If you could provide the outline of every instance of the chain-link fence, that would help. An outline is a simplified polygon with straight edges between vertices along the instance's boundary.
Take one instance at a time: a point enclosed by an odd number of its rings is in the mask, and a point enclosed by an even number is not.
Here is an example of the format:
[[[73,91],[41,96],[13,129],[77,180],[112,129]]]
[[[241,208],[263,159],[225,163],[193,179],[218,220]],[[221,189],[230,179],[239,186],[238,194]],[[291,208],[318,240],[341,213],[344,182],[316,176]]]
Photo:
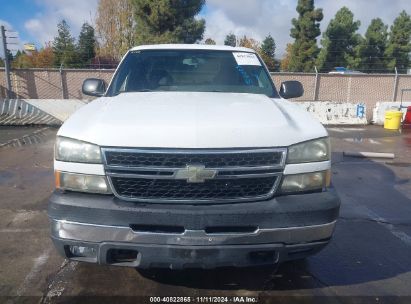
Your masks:
[[[337,74],[293,73],[271,73],[275,83],[278,88],[281,82],[288,80],[298,80],[304,85],[305,94],[296,100],[303,101],[329,101],[342,102],[363,103],[367,105],[367,116],[369,117],[376,102],[385,101],[400,101],[402,89],[411,89],[411,75],[395,74],[357,74],[345,75]],[[19,69],[14,69],[11,74],[11,78],[13,94],[17,98],[48,99],[88,99],[80,92],[83,80],[91,77],[104,79],[108,84],[115,70],[101,69]],[[4,70],[0,69],[0,98],[6,98]],[[404,100],[411,101],[411,92],[404,92]]]
[[[360,102],[369,103],[374,103],[380,101],[399,101],[402,89],[407,89],[411,88],[411,75],[379,74],[355,74],[351,75],[329,74],[317,74],[291,73],[271,73],[277,87],[282,82],[288,80],[298,80],[303,84],[305,92],[299,100],[308,101],[327,101],[350,102],[356,103]],[[411,100],[411,93],[403,96]]]
[[[12,94],[14,98],[47,99],[91,99],[81,93],[82,82],[87,78],[99,78],[104,79],[108,84],[115,70],[83,69],[65,69],[61,70],[57,69],[14,69],[11,73]],[[6,90],[4,70],[0,70],[0,98],[6,98]]]
[[[304,95],[296,100],[301,101],[326,101],[337,102],[364,103],[367,107],[367,118],[371,118],[372,109],[377,102],[388,101],[400,101],[402,90],[411,89],[411,75],[397,74],[345,74],[285,73],[271,73],[277,88],[283,81],[290,80],[298,80],[304,85]],[[404,101],[411,101],[411,91],[404,91],[403,94]]]

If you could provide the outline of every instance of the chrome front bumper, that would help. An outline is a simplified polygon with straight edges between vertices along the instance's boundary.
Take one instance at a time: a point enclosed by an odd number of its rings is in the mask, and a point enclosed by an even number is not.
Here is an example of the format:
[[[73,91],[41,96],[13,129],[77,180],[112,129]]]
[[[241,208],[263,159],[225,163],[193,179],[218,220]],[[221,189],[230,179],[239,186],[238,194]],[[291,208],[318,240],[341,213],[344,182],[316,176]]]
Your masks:
[[[303,258],[319,251],[328,244],[335,226],[335,221],[328,224],[300,227],[261,229],[251,233],[210,234],[197,230],[187,230],[182,233],[168,233],[136,232],[127,227],[88,224],[59,220],[51,220],[52,228],[52,239],[59,252],[65,257],[75,260],[103,264],[141,268],[168,268],[172,269],[195,268],[212,268],[226,266],[234,266],[239,267],[263,265],[270,265],[288,260]],[[92,251],[92,256],[75,256],[70,251],[73,246],[88,248]],[[124,260],[124,254],[132,256]]]
[[[311,242],[328,239],[332,236],[336,221],[327,224],[297,227],[278,228],[266,229],[257,229],[256,231],[248,233],[216,233],[208,234],[201,230],[186,230],[182,233],[165,233],[143,232],[137,232],[128,227],[88,224],[68,221],[51,219],[51,233],[53,238],[99,243],[104,242],[122,242],[138,244],[153,244],[176,245],[202,246],[217,245],[263,244],[266,243],[273,243],[294,244]]]

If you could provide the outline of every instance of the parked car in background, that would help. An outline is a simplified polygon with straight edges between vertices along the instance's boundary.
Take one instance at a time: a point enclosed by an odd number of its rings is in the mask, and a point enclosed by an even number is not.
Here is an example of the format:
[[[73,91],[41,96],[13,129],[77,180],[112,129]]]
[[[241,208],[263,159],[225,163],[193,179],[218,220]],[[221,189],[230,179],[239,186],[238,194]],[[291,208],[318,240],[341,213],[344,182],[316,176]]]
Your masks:
[[[336,67],[334,70],[329,72],[329,74],[340,74],[344,75],[355,74],[365,74],[365,73],[358,71],[352,70],[342,67]]]

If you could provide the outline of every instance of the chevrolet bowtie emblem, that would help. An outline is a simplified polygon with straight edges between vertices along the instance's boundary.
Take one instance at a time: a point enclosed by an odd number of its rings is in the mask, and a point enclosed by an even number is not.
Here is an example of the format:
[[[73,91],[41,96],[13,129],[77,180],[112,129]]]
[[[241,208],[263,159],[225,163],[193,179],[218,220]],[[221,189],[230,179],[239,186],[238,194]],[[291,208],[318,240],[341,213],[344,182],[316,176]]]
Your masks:
[[[204,183],[206,179],[207,180],[215,178],[217,172],[218,171],[209,169],[205,169],[205,166],[201,165],[188,165],[183,169],[179,169],[176,173],[174,177],[176,179],[186,179],[188,183]]]

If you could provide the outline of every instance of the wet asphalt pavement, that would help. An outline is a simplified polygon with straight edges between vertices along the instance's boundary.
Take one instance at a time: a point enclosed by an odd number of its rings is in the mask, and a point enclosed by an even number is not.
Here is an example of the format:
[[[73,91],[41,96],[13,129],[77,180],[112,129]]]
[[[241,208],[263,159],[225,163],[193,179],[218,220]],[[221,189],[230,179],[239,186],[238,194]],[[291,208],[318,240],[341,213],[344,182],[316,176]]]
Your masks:
[[[232,269],[139,272],[133,269],[104,266],[66,261],[56,253],[48,237],[47,200],[53,188],[53,170],[52,165],[54,140],[57,129],[45,128],[0,127],[0,302],[69,303],[97,301],[122,303],[143,301],[150,302],[150,296],[182,296],[191,297],[191,303],[198,297],[217,296],[221,297],[246,296],[250,299],[273,303],[411,303],[411,130],[402,132],[388,132],[377,126],[347,128],[337,127],[328,128],[332,138],[333,154],[333,183],[342,200],[340,216],[333,240],[323,251],[305,261],[291,262],[275,267]],[[344,157],[342,151],[395,152],[395,160],[373,160]],[[202,303],[210,303],[218,299],[205,299]],[[89,296],[102,296],[93,299]]]

